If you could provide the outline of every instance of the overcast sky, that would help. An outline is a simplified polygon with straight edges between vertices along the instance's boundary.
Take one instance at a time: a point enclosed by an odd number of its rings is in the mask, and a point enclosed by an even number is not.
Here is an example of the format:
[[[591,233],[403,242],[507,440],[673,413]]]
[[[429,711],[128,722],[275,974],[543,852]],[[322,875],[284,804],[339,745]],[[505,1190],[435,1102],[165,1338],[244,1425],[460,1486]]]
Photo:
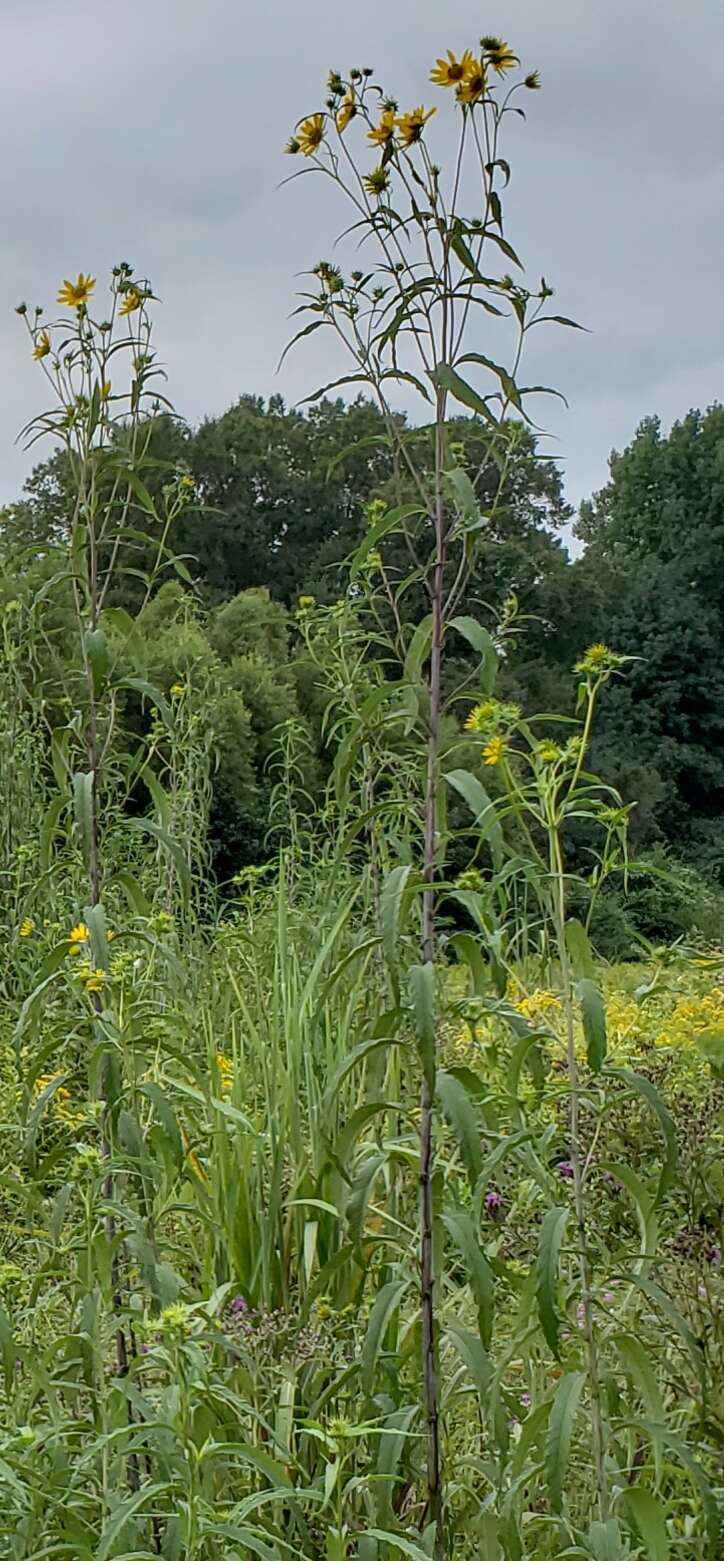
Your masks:
[[[641,417],[657,411],[665,423],[724,394],[724,136],[723,113],[724,5],[718,0],[544,0],[500,0],[483,7],[466,0],[344,0],[336,6],[287,0],[20,0],[0,0],[0,356],[0,503],[17,495],[32,458],[14,443],[19,427],[44,404],[41,376],[13,310],[20,298],[52,308],[59,281],[83,269],[102,279],[116,260],[129,259],[160,295],[155,336],[176,408],[192,423],[223,410],[244,392],[299,399],[342,366],[316,335],[275,372],[294,302],[295,274],[330,252],[343,215],[325,181],[306,179],[278,188],[291,166],[280,151],[297,115],[321,104],[327,68],[370,64],[406,106],[448,100],[426,82],[436,54],[476,43],[482,32],[502,33],[529,67],[540,69],[544,91],[526,95],[527,123],[512,121],[506,149],[514,173],[505,229],[535,282],[542,272],[556,287],[556,308],[588,325],[591,335],[553,330],[539,344],[532,370],[566,393],[571,410],[549,403],[544,415],[565,468],[568,495],[574,503],[605,481],[609,450],[627,443]],[[445,139],[442,112],[429,128]]]

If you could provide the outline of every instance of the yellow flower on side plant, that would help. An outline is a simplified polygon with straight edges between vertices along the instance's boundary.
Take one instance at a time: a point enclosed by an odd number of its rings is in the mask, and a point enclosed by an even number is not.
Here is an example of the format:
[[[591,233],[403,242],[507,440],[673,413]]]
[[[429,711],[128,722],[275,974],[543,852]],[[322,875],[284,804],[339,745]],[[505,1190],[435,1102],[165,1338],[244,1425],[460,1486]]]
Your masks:
[[[491,67],[501,76],[514,68],[519,63],[519,59],[510,48],[508,44],[498,37],[486,36],[481,41],[481,46]]]
[[[84,983],[86,992],[91,993],[100,993],[103,989],[107,978],[105,970],[94,968],[84,979]]]
[[[87,305],[88,300],[95,287],[95,279],[80,272],[75,283],[66,279],[63,283],[57,296],[58,303],[77,310]]]
[[[551,764],[556,762],[561,756],[559,746],[551,740],[545,740],[538,745],[537,753],[540,761],[545,764]]]
[[[25,917],[22,922],[19,929],[20,937],[24,939],[29,938],[33,933],[35,929],[34,921],[31,918]]]
[[[344,132],[350,121],[355,115],[357,111],[355,96],[353,89],[350,88],[345,95],[340,104],[336,117],[336,126],[340,134]]]
[[[457,98],[461,103],[469,105],[474,103],[484,96],[486,84],[486,74],[484,64],[471,55],[469,63],[457,88]]]
[[[81,922],[72,928],[68,938],[69,946],[69,953],[75,955],[80,953],[83,945],[89,938],[89,930],[85,923]]]
[[[395,125],[395,112],[393,108],[383,110],[379,123],[368,130],[368,138],[373,144],[385,146],[393,136]]]
[[[49,354],[51,350],[50,336],[47,330],[41,330],[35,338],[35,343],[33,353],[33,360],[39,361]]]
[[[318,151],[324,139],[325,131],[325,122],[324,115],[320,112],[309,117],[301,123],[293,139],[298,150],[307,157]]]
[[[408,147],[420,141],[425,125],[435,112],[435,108],[426,110],[421,106],[395,118],[394,123],[403,145]]]
[[[470,50],[465,51],[459,60],[452,50],[447,50],[447,58],[441,57],[437,59],[435,67],[431,73],[430,81],[434,84],[445,88],[456,86],[460,83],[468,70],[476,63]]]
[[[186,692],[185,684],[175,683],[170,688],[170,695],[175,698],[180,698],[184,696]]]
[[[505,739],[500,736],[493,736],[482,750],[483,761],[486,766],[494,766],[500,763],[504,756],[506,749],[506,744]]]
[[[119,309],[119,316],[128,316],[140,309],[142,302],[142,297],[139,291],[135,288],[131,288],[124,294],[124,300]]]

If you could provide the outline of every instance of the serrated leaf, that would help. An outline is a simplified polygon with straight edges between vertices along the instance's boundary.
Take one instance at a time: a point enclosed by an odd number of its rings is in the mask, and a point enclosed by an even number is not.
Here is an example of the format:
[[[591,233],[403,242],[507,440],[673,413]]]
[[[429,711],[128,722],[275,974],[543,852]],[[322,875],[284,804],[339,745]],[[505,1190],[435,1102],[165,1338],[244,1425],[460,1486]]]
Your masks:
[[[431,1092],[434,1090],[436,1061],[435,986],[435,971],[432,962],[428,961],[424,964],[415,964],[410,968],[409,981],[419,1053],[425,1077]]]
[[[566,945],[575,977],[579,981],[585,979],[595,982],[596,976],[595,964],[588,936],[581,922],[577,919],[572,918],[567,921],[565,928],[565,939]]]
[[[560,1324],[556,1308],[556,1294],[558,1271],[558,1259],[570,1211],[565,1207],[553,1207],[547,1211],[541,1226],[536,1267],[536,1297],[541,1324],[545,1338],[556,1357],[561,1357],[559,1340]]]
[[[449,1073],[442,1069],[437,1072],[436,1089],[442,1109],[454,1132],[468,1175],[473,1190],[481,1169],[482,1159],[479,1124],[476,1111],[464,1085]]]

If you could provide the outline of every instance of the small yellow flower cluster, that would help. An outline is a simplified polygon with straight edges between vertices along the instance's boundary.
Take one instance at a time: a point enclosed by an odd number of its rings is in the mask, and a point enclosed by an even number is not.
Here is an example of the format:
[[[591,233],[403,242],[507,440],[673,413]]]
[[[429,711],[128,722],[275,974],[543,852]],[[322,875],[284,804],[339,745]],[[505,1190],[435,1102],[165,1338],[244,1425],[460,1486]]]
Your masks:
[[[720,1033],[724,1028],[724,989],[718,988],[699,998],[679,998],[665,1027],[654,1038],[655,1045],[660,1048],[695,1049],[697,1037],[709,1033]]]
[[[561,1003],[559,995],[549,990],[543,989],[537,989],[519,1000],[515,1005],[518,1012],[527,1019],[538,1022],[542,1020],[549,1022],[550,1017],[561,1013]]]
[[[25,917],[22,922],[19,929],[19,934],[21,938],[26,939],[32,936],[35,930],[35,924],[31,917]]]
[[[74,1129],[83,1119],[83,1114],[73,1110],[70,1103],[72,1098],[69,1090],[64,1085],[59,1085],[56,1089],[52,1098],[53,1111],[57,1118],[67,1127]],[[47,1087],[54,1083],[62,1075],[59,1070],[53,1073],[41,1075],[36,1079],[33,1088],[33,1096],[36,1100]]]
[[[221,1091],[223,1096],[230,1094],[233,1086],[234,1072],[233,1061],[222,1053],[216,1053],[216,1065],[219,1076]]]

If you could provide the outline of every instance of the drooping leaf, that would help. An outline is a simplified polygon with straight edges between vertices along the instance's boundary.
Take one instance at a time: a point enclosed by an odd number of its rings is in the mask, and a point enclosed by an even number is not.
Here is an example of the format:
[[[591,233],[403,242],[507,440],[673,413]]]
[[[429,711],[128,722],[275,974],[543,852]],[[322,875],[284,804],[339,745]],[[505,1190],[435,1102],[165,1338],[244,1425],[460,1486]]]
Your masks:
[[[581,1006],[584,1036],[586,1041],[588,1062],[592,1072],[599,1073],[603,1066],[607,1051],[607,1037],[605,1007],[602,994],[597,982],[583,977],[577,984],[577,992]]]
[[[419,1052],[424,1074],[430,1091],[434,1091],[436,1062],[435,985],[435,971],[433,963],[428,961],[424,964],[415,964],[410,969],[409,976],[410,990]]]
[[[549,1419],[545,1458],[546,1477],[551,1505],[554,1511],[560,1512],[562,1507],[563,1487],[569,1461],[574,1422],[586,1378],[583,1371],[568,1372],[559,1380]]]
[[[376,1366],[391,1319],[397,1311],[410,1283],[408,1279],[390,1280],[381,1288],[376,1297],[370,1315],[362,1351],[361,1380],[364,1391],[371,1396],[374,1389]]]
[[[447,1071],[440,1069],[437,1074],[436,1088],[442,1109],[454,1132],[468,1175],[473,1190],[481,1169],[482,1159],[479,1121],[473,1103],[464,1085]]]
[[[486,1351],[490,1348],[492,1333],[494,1309],[494,1284],[492,1270],[481,1248],[476,1229],[470,1216],[462,1211],[442,1216],[442,1220],[463,1259],[467,1278],[478,1309],[478,1322],[481,1339]]]

